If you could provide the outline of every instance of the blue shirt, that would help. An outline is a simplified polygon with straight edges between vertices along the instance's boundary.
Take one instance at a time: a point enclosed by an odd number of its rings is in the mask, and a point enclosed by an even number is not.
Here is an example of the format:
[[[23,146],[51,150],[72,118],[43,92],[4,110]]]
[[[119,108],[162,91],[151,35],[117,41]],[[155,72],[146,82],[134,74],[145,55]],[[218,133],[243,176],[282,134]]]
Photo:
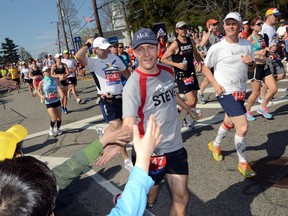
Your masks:
[[[125,216],[129,215],[132,216],[142,216],[146,207],[147,199],[147,195],[150,189],[154,184],[154,182],[150,176],[142,169],[138,167],[133,167],[132,171],[131,172],[127,183],[120,197],[117,201],[117,205],[113,208],[109,215],[110,216],[122,215]]]
[[[45,94],[45,104],[51,104],[56,102],[59,101],[58,90],[58,85],[56,81],[53,77],[49,76],[50,77],[45,76],[43,80],[43,90]]]

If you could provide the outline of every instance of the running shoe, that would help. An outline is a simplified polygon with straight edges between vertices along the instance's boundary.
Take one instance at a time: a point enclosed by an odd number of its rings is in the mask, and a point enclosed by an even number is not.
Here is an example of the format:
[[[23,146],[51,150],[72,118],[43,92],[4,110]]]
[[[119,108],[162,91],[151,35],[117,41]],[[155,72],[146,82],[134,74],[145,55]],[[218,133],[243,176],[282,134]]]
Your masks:
[[[198,103],[202,104],[206,104],[206,100],[204,98],[204,94],[199,93],[198,96]]]
[[[30,94],[33,96],[31,97],[35,97],[35,93]]]
[[[62,113],[65,113],[65,109],[66,108],[62,107]]]
[[[62,135],[63,131],[59,128],[57,129],[58,135]]]
[[[46,100],[41,98],[40,101],[40,103],[44,103],[45,101]]]
[[[49,136],[54,136],[54,132],[53,128],[50,127],[49,132]]]
[[[81,98],[77,98],[76,101],[79,105],[80,104],[82,100]]]
[[[100,126],[96,126],[96,133],[97,133],[99,138],[103,137],[104,133],[104,128]]]
[[[251,111],[247,111],[247,113],[245,114],[248,121],[255,121],[256,119],[252,114],[252,112]]]
[[[238,165],[238,170],[244,177],[248,178],[256,176],[256,172],[253,170],[252,169],[247,162],[240,162]]]
[[[133,164],[130,158],[129,158],[125,160],[124,161],[124,168],[128,170],[130,172],[131,172],[133,168]]]
[[[208,143],[208,147],[211,152],[212,152],[213,158],[217,161],[221,161],[223,160],[223,156],[221,154],[220,146],[215,147],[214,145],[214,141],[212,141]]]
[[[260,104],[262,104],[264,100],[264,98],[258,97],[257,102]],[[269,101],[268,105],[273,105],[272,99],[271,101]]]
[[[263,108],[263,110],[260,106],[257,110],[257,113],[261,114],[261,116],[262,114],[264,118],[265,117],[267,119],[271,119],[273,117],[269,112],[267,108]]]
[[[194,127],[195,123],[196,122],[192,120],[190,116],[186,116],[183,120],[182,122],[182,126],[187,128],[188,131],[191,131]]]
[[[67,108],[64,108],[64,114],[67,114],[68,112]]]

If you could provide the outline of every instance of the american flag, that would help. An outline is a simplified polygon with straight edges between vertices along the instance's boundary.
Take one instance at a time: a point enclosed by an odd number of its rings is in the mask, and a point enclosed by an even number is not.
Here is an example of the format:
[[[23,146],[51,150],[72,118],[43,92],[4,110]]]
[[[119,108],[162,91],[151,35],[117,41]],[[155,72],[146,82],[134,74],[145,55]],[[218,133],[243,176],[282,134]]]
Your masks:
[[[94,20],[95,19],[91,18],[83,16],[84,20],[87,22],[93,22]]]

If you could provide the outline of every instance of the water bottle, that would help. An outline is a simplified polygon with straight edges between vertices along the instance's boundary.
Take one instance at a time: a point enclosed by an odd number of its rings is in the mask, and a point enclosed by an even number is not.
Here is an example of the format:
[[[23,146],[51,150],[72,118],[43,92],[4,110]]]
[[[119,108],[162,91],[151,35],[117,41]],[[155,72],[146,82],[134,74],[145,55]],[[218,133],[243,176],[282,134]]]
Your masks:
[[[185,66],[184,70],[187,70],[187,61],[185,57],[184,57],[182,62]]]

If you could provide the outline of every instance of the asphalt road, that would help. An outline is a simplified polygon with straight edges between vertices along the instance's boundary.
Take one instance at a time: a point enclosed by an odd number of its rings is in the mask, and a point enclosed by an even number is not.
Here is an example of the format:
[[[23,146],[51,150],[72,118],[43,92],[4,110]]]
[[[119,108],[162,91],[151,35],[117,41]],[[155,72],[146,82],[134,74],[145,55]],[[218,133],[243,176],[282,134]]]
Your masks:
[[[213,88],[209,87],[204,96],[210,100],[207,104],[198,106],[202,111],[203,115],[192,132],[188,132],[183,128],[182,134],[184,143],[188,152],[189,168],[189,193],[190,197],[187,215],[213,215],[217,216],[230,215],[262,215],[275,215],[280,216],[288,215],[288,188],[280,188],[262,185],[250,179],[246,179],[237,172],[237,157],[234,145],[234,132],[230,132],[224,140],[221,147],[224,158],[222,162],[215,162],[207,147],[207,143],[215,138],[219,126],[223,118],[223,112],[213,94]],[[52,137],[48,136],[49,117],[45,107],[38,97],[33,98],[25,87],[21,86],[20,93],[0,91],[0,130],[5,130],[14,124],[19,123],[25,126],[29,130],[29,135],[24,142],[24,153],[34,156],[46,162],[51,167],[61,163],[72,155],[79,149],[84,147],[97,138],[94,126],[99,125],[107,126],[103,119],[100,109],[95,103],[96,96],[95,85],[91,79],[78,81],[77,91],[82,98],[90,99],[86,104],[77,104],[72,98],[68,104],[68,114],[63,116],[63,135]],[[66,190],[60,191],[55,212],[57,216],[78,216],[107,215],[113,206],[112,197],[123,190],[129,174],[123,167],[122,157],[118,155],[104,167],[93,167],[86,173],[77,178]],[[252,162],[268,156],[288,157],[288,152],[287,148],[288,138],[287,124],[288,120],[288,98],[284,92],[288,85],[287,79],[278,83],[279,89],[273,102],[269,109],[275,117],[271,120],[267,120],[254,112],[258,120],[249,123],[249,131],[247,135],[247,159]],[[145,211],[145,215],[169,215],[170,194],[164,181],[161,185],[157,202],[154,207]],[[131,146],[128,146],[128,153],[131,153]],[[260,105],[255,103],[254,110]]]

